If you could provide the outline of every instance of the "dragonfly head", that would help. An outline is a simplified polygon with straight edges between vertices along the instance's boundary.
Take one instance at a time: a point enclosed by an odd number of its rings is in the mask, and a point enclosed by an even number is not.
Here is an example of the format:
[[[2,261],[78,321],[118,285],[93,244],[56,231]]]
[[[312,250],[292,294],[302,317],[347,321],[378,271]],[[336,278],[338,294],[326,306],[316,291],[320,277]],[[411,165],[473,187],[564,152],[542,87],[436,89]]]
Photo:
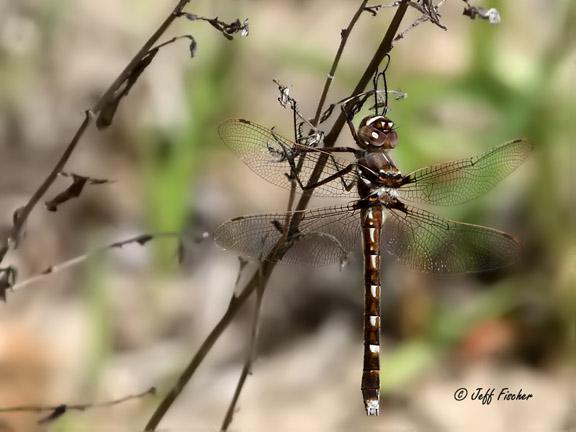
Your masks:
[[[398,142],[398,136],[394,128],[394,123],[386,117],[381,115],[371,116],[366,117],[362,120],[358,129],[359,145],[366,150],[387,150],[395,148]]]

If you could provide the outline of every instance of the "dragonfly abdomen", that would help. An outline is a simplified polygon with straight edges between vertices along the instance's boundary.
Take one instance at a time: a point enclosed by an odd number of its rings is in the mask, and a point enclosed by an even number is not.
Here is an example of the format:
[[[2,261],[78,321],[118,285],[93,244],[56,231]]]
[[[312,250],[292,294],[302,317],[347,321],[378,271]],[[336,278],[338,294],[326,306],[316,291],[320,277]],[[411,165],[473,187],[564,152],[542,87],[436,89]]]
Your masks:
[[[380,382],[379,378],[380,368],[380,242],[380,238],[383,220],[383,211],[381,206],[376,205],[361,209],[364,267],[365,308],[364,317],[364,363],[361,388],[367,415],[379,415],[379,394]]]

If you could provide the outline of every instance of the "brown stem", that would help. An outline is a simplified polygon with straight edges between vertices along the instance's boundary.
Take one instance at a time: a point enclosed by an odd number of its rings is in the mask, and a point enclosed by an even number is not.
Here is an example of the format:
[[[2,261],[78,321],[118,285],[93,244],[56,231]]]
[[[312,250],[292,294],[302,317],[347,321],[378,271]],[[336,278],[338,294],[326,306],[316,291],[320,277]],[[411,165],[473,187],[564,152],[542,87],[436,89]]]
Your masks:
[[[156,390],[153,386],[151,388],[136,394],[126,396],[116,399],[101,402],[78,404],[62,404],[54,406],[31,405],[0,408],[0,413],[27,412],[38,412],[55,411],[64,406],[67,411],[73,410],[80,411],[85,411],[89,409],[96,408],[107,407],[122,404],[122,403],[136,399],[140,399],[146,396],[155,394]]]
[[[343,52],[350,34],[360,16],[365,10],[368,0],[364,0],[353,16],[347,28],[342,31],[340,44],[333,62],[324,85],[322,93],[318,104],[313,122],[314,126],[317,126],[321,115],[328,92],[333,81]]]
[[[351,96],[359,95],[365,88],[376,71],[379,65],[387,54],[391,51],[393,40],[408,7],[408,0],[403,0],[398,7],[393,18],[381,43],[352,93]],[[345,123],[344,113],[340,113],[329,133],[324,137],[324,147],[333,147]],[[318,181],[328,159],[328,155],[322,155],[319,160],[309,180],[310,185]],[[297,211],[303,210],[307,207],[313,192],[313,188],[303,193],[296,208]],[[294,218],[295,222],[300,222]]]
[[[267,282],[278,260],[281,259],[286,250],[284,246],[282,237],[279,242],[265,259],[260,269],[256,271],[238,296],[233,298],[224,314],[196,352],[188,365],[181,374],[173,388],[168,392],[147,423],[144,430],[148,432],[154,431],[215,343],[230,323],[240,308],[261,283],[261,289],[265,290]],[[407,10],[407,0],[403,0],[399,6],[385,35],[380,45],[354,90],[353,95],[360,94],[369,82],[371,77],[376,71],[379,64],[392,47],[392,41]],[[328,146],[332,147],[345,122],[343,115],[341,113],[327,137],[330,137]],[[305,192],[299,202],[298,209],[304,209],[313,193]],[[318,164],[319,169],[314,171],[316,182],[320,175],[326,161]]]
[[[17,247],[21,232],[25,223],[32,211],[56,179],[59,171],[61,171],[71,156],[77,145],[87,129],[93,121],[93,119],[99,112],[110,100],[122,86],[127,78],[131,76],[144,57],[157,41],[173,22],[181,13],[190,0],[179,0],[177,4],[168,16],[132,59],[91,110],[85,111],[85,118],[72,139],[62,154],[54,167],[26,204],[18,211],[13,225],[4,246],[0,248],[0,263],[8,249],[8,243],[11,242],[13,247]]]
[[[84,120],[56,164],[48,175],[26,204],[21,210],[17,211],[17,215],[14,219],[14,223],[8,237],[15,248],[17,246],[20,233],[24,225],[32,210],[50,187],[57,177],[59,172],[63,169],[76,147],[82,136],[93,120],[93,116],[90,111],[86,111]]]
[[[340,60],[349,37],[356,23],[361,15],[365,10],[368,0],[363,0],[353,16],[347,28],[341,32],[341,40],[333,62],[326,78],[320,98],[317,107],[312,125],[317,128],[328,93],[335,76]],[[297,183],[295,179],[293,179],[290,191],[290,195],[288,203],[288,211],[291,211],[293,205],[294,197],[297,187]],[[302,167],[305,159],[305,154],[299,160],[296,172],[298,173]],[[287,215],[285,226],[288,226],[289,222],[289,216]],[[287,237],[289,231],[285,230],[286,235]]]
[[[52,265],[40,273],[31,276],[22,280],[10,287],[10,290],[13,292],[21,290],[28,286],[41,281],[53,275],[70,269],[92,258],[99,256],[104,253],[113,249],[121,248],[128,245],[137,243],[144,247],[150,241],[164,238],[178,238],[183,234],[179,232],[159,232],[157,233],[147,233],[138,235],[124,240],[111,243],[62,262]]]
[[[147,55],[148,51],[155,45],[159,38],[163,35],[173,22],[176,19],[180,16],[184,8],[191,0],[179,0],[177,4],[172,11],[148,40],[144,44],[141,48],[103,95],[93,108],[94,112],[99,112],[111,98],[113,98],[116,92],[133,73],[134,69],[138,67],[143,57]]]
[[[252,365],[256,355],[258,327],[262,302],[265,286],[263,283],[259,283],[256,292],[256,302],[252,324],[251,328],[249,348],[247,353],[247,357],[242,370],[233,396],[223,421],[220,431],[225,432],[232,422],[236,406],[247,377],[252,371]],[[262,277],[261,270],[260,272],[260,277]],[[263,266],[260,266],[260,271]]]
[[[177,382],[161,402],[146,425],[144,431],[149,432],[155,430],[161,420],[170,408],[188,382],[202,362],[214,344],[228,326],[240,308],[250,296],[254,290],[260,286],[265,287],[269,277],[275,265],[270,262],[264,262],[259,270],[254,273],[254,274],[240,294],[232,299],[225,313],[207,337],[193,357],[188,365],[181,374]]]

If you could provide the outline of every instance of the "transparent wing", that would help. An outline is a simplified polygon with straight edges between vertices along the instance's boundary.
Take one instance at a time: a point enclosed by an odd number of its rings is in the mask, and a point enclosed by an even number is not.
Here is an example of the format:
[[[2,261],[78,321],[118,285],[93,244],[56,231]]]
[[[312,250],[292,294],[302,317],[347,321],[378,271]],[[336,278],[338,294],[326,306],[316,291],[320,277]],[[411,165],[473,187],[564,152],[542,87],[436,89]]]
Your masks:
[[[276,185],[285,188],[290,188],[291,182],[286,175],[291,173],[290,163],[287,158],[292,157],[296,166],[302,159],[302,165],[299,176],[302,182],[306,184],[310,178],[320,158],[328,158],[320,180],[338,172],[350,164],[350,162],[321,152],[308,152],[304,154],[294,156],[295,151],[309,149],[309,148],[282,137],[272,130],[249,121],[241,119],[234,119],[223,122],[218,129],[220,137],[231,149],[237,153],[243,162],[259,176]],[[315,194],[321,196],[352,197],[357,195],[354,187],[347,190],[346,186],[355,183],[356,175],[353,171],[342,177],[314,189]]]
[[[518,139],[503,144],[488,151],[478,156],[431,166],[417,170],[406,176],[406,184],[400,187],[400,195],[403,200],[426,203],[436,205],[456,205],[473,199],[487,192],[524,162],[532,148],[528,141]]]
[[[519,254],[519,246],[515,239],[507,233],[481,226],[446,220],[424,210],[400,205],[400,207],[387,209],[382,232],[382,249],[397,258],[398,261],[409,267],[419,271],[443,273],[453,273],[476,272],[504,267],[513,264]]]
[[[350,205],[312,209],[296,213],[301,220],[291,248],[287,252],[282,261],[287,262],[314,265],[323,265],[333,263],[340,263],[346,260],[350,252],[356,251],[361,240],[360,211],[355,209],[353,204]],[[281,237],[287,214],[264,214],[246,216],[234,218],[217,228],[215,235],[216,242],[223,248],[235,251],[242,255],[257,259],[264,259],[270,252]]]

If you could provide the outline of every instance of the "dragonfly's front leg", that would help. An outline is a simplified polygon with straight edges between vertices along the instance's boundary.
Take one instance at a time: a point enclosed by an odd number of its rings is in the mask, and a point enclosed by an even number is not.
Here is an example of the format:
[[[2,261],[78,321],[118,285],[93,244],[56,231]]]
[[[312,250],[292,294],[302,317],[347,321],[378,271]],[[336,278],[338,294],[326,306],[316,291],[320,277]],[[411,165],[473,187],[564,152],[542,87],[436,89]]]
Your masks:
[[[351,181],[347,183],[344,177],[344,175],[342,175],[339,177],[343,187],[346,191],[350,191],[356,184],[356,182],[355,181]],[[328,154],[330,159],[333,163],[336,169],[340,168],[336,160],[332,154]]]
[[[355,142],[358,143],[359,141],[355,126],[352,122],[352,117],[348,111],[347,110],[345,104],[341,106],[342,114],[343,114],[352,136]]]
[[[333,163],[337,170],[340,168],[332,153],[352,153],[357,160],[359,156],[358,149],[347,147],[317,148],[301,146],[289,148],[278,139],[276,139],[277,144],[282,148],[282,159],[287,161],[290,166],[290,174],[285,174],[290,181],[296,180],[302,190],[306,190],[313,189],[336,179],[340,178],[343,186],[346,191],[350,191],[355,182],[346,183],[343,176],[351,171],[355,166],[355,164],[349,164],[334,174],[314,184],[304,184],[299,175],[301,167],[301,163],[295,162],[297,156],[305,157],[306,153],[321,153],[326,155]]]
[[[346,166],[335,173],[315,183],[304,184],[299,175],[299,170],[294,160],[294,157],[288,159],[291,169],[291,173],[286,175],[289,180],[296,180],[302,190],[310,190],[326,184],[339,178],[345,190],[350,191],[355,184],[353,181],[349,183],[345,181],[344,176],[356,168],[356,163],[351,163]],[[350,152],[357,153],[356,149],[345,147],[339,147],[335,148],[316,149],[312,148],[300,149],[298,151],[299,155],[305,156],[305,153],[312,152],[319,152],[327,155],[337,169],[340,168],[336,160],[331,153],[336,152]]]

